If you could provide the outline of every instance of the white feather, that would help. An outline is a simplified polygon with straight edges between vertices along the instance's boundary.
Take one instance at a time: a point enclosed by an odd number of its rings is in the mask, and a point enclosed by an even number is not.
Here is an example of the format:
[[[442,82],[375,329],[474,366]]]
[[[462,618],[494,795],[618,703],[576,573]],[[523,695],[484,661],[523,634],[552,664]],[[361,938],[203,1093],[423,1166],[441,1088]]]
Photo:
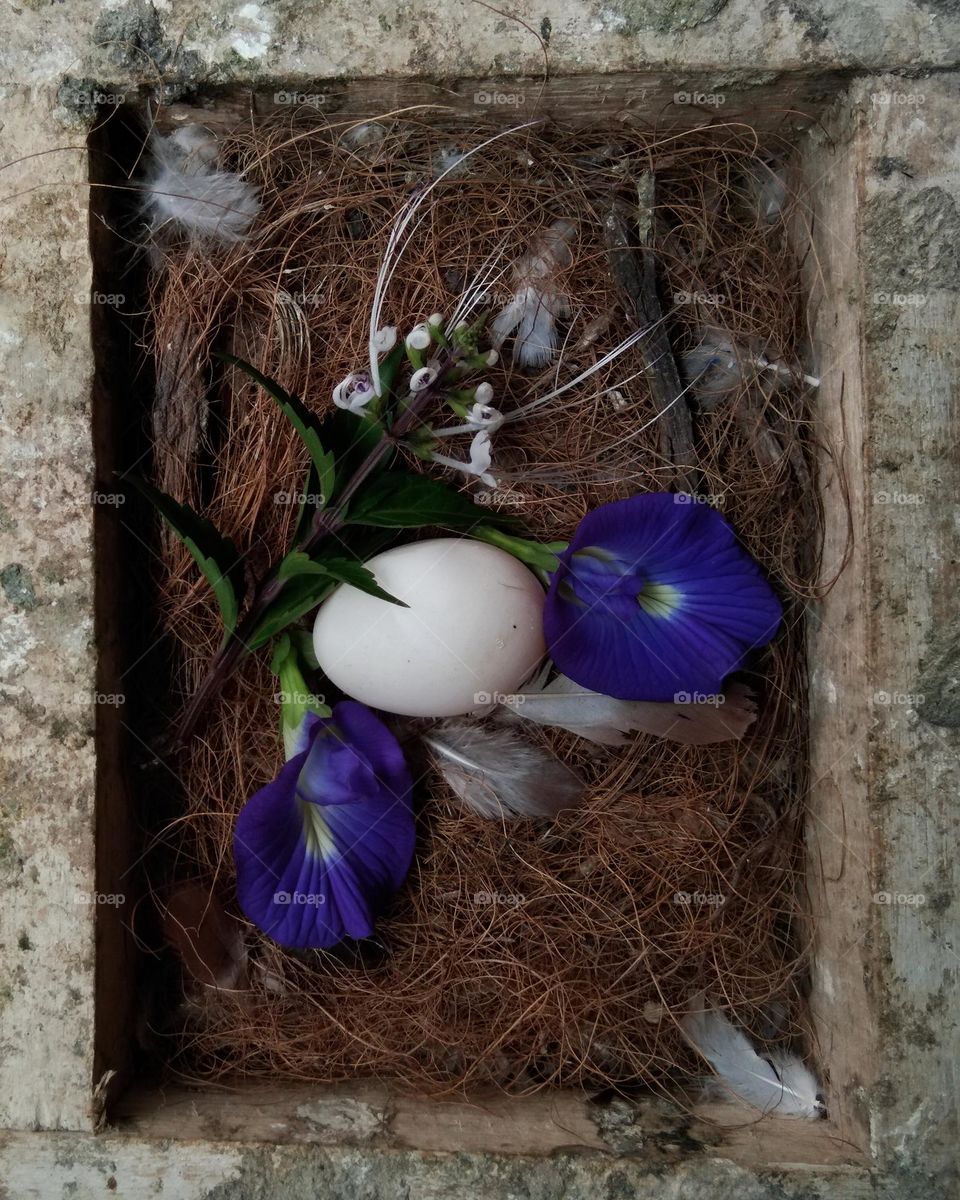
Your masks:
[[[555,817],[560,811],[576,807],[583,798],[585,784],[577,774],[546,751],[525,742],[509,730],[491,728],[464,720],[446,720],[423,737],[447,783],[460,800],[481,817],[496,819],[507,817]]]
[[[704,996],[700,995],[693,1001],[690,1011],[680,1020],[681,1028],[690,1043],[710,1065],[727,1090],[763,1112],[812,1120],[825,1116],[825,1108],[815,1076],[796,1056],[780,1050],[768,1059],[759,1055],[744,1032],[738,1028],[717,1008],[708,1007]]]
[[[502,701],[520,717],[540,724],[562,728],[599,744],[616,746],[628,743],[630,734],[640,732],[668,738],[685,744],[704,745],[740,738],[756,717],[756,709],[748,689],[738,684],[730,685],[721,703],[679,703],[618,700],[582,687],[562,674],[545,686],[537,684]]]
[[[521,366],[539,367],[548,363],[555,353],[558,343],[557,321],[567,315],[569,308],[566,298],[557,286],[556,275],[572,264],[571,242],[575,233],[575,226],[568,220],[558,219],[538,237],[531,252],[520,259],[513,270],[514,294],[492,322],[490,328],[493,344],[498,349],[515,330],[514,356]]]
[[[257,188],[234,173],[216,170],[216,144],[209,134],[198,127],[184,127],[167,136],[155,136],[151,142],[153,161],[144,189],[143,204],[155,231],[171,225],[197,242],[237,243],[245,238],[260,209]]]

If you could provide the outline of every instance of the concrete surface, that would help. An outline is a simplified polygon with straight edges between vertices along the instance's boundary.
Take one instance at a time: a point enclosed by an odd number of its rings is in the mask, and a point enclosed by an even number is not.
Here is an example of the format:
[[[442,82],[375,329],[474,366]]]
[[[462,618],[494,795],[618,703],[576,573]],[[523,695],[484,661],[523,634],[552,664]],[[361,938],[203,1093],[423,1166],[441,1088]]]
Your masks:
[[[850,105],[865,118],[875,171],[863,179],[863,278],[865,371],[879,418],[872,429],[872,488],[885,471],[903,494],[949,489],[919,513],[896,503],[871,516],[874,560],[863,600],[910,624],[898,665],[885,658],[881,625],[870,633],[877,689],[925,695],[934,709],[872,734],[883,777],[871,800],[887,832],[878,873],[903,892],[926,889],[937,901],[918,928],[907,909],[889,911],[876,952],[888,965],[870,986],[889,987],[879,1005],[887,1026],[886,1109],[874,1109],[875,1148],[884,1173],[757,1171],[708,1160],[653,1175],[642,1162],[585,1155],[536,1162],[487,1156],[380,1155],[194,1141],[174,1146],[138,1138],[91,1136],[93,993],[93,761],[94,655],[91,638],[93,468],[89,432],[90,353],[84,137],[97,93],[109,99],[142,89],[174,99],[226,83],[302,85],[335,75],[537,73],[544,59],[533,32],[475,3],[428,3],[168,3],[22,0],[0,15],[0,210],[3,280],[0,296],[0,725],[0,1128],[75,1132],[0,1135],[0,1198],[162,1195],[180,1200],[321,1196],[716,1197],[936,1197],[942,1185],[927,1180],[928,1136],[949,1096],[923,1094],[924,1063],[942,1059],[953,1069],[958,948],[948,923],[955,894],[946,852],[957,780],[955,582],[947,568],[956,557],[955,460],[951,458],[949,371],[955,367],[957,183],[955,131],[937,123],[956,108],[956,75],[928,73],[954,66],[960,41],[960,11],[953,0],[872,4],[679,0],[522,4],[515,10],[547,45],[553,71],[565,72],[661,67],[670,74],[696,68],[758,87],[781,72],[841,67],[859,76]],[[893,101],[877,112],[876,93],[937,94],[936,109]],[[919,981],[910,978],[910,963],[921,942],[940,968]],[[917,805],[923,806],[932,874],[918,860]],[[929,298],[911,309],[875,296],[922,292]],[[918,551],[935,527],[936,561]],[[897,386],[907,356],[910,386]],[[869,74],[888,69],[911,81]],[[898,1063],[910,1085],[898,1088]]]

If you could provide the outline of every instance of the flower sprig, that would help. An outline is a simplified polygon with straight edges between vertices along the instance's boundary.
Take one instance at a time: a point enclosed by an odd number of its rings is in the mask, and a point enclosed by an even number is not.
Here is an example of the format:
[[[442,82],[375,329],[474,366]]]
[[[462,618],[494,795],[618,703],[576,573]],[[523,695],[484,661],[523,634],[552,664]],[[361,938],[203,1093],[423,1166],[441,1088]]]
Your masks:
[[[235,355],[220,357],[248,375],[274,399],[308,450],[310,460],[298,519],[288,551],[255,583],[249,596],[244,581],[243,554],[197,513],[139,480],[133,481],[183,539],[216,593],[224,623],[224,640],[185,711],[179,733],[181,741],[190,735],[208,704],[245,657],[295,625],[343,582],[393,603],[402,603],[382,589],[364,563],[402,530],[435,526],[462,533],[511,523],[511,518],[492,513],[443,481],[394,465],[399,446],[409,446],[419,457],[492,483],[490,436],[502,419],[490,403],[493,393],[489,382],[470,383],[471,376],[495,362],[495,352],[480,349],[486,315],[470,323],[460,320],[449,330],[440,314],[434,314],[400,339],[394,326],[379,330],[376,382],[368,372],[352,372],[332,390],[333,411],[322,419],[297,397]],[[436,450],[442,439],[461,434],[471,436],[469,459],[462,461]],[[460,420],[458,424],[437,428],[426,417],[443,404]]]

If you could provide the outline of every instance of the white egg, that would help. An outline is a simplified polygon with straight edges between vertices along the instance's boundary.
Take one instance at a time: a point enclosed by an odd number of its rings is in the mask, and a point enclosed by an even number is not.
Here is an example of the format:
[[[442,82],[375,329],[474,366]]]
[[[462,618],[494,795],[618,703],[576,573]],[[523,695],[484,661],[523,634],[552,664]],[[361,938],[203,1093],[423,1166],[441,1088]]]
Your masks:
[[[344,693],[372,707],[404,715],[437,717],[471,713],[488,707],[498,695],[513,692],[532,674],[545,653],[542,623],[544,591],[534,575],[514,557],[499,549],[467,537],[427,540],[384,552],[366,563],[382,588],[408,605],[406,609],[342,584],[318,610],[312,635],[321,671]]]

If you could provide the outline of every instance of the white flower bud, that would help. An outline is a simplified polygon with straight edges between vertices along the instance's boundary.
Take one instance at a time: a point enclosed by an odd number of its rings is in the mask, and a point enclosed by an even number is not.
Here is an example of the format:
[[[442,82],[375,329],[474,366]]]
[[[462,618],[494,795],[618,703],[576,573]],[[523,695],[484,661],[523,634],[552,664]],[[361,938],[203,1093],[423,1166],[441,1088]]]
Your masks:
[[[482,382],[477,387],[475,393],[475,400],[478,405],[489,405],[493,398],[493,386],[488,382]]]
[[[411,376],[410,383],[410,388],[411,392],[418,392],[429,386],[433,383],[437,376],[437,371],[430,367],[424,367],[417,371]]]
[[[405,342],[407,347],[419,351],[427,350],[431,343],[431,335],[427,324],[417,324],[406,337]]]
[[[378,331],[373,340],[373,347],[377,354],[382,354],[388,353],[395,347],[397,340],[397,328],[394,326],[386,326]]]

